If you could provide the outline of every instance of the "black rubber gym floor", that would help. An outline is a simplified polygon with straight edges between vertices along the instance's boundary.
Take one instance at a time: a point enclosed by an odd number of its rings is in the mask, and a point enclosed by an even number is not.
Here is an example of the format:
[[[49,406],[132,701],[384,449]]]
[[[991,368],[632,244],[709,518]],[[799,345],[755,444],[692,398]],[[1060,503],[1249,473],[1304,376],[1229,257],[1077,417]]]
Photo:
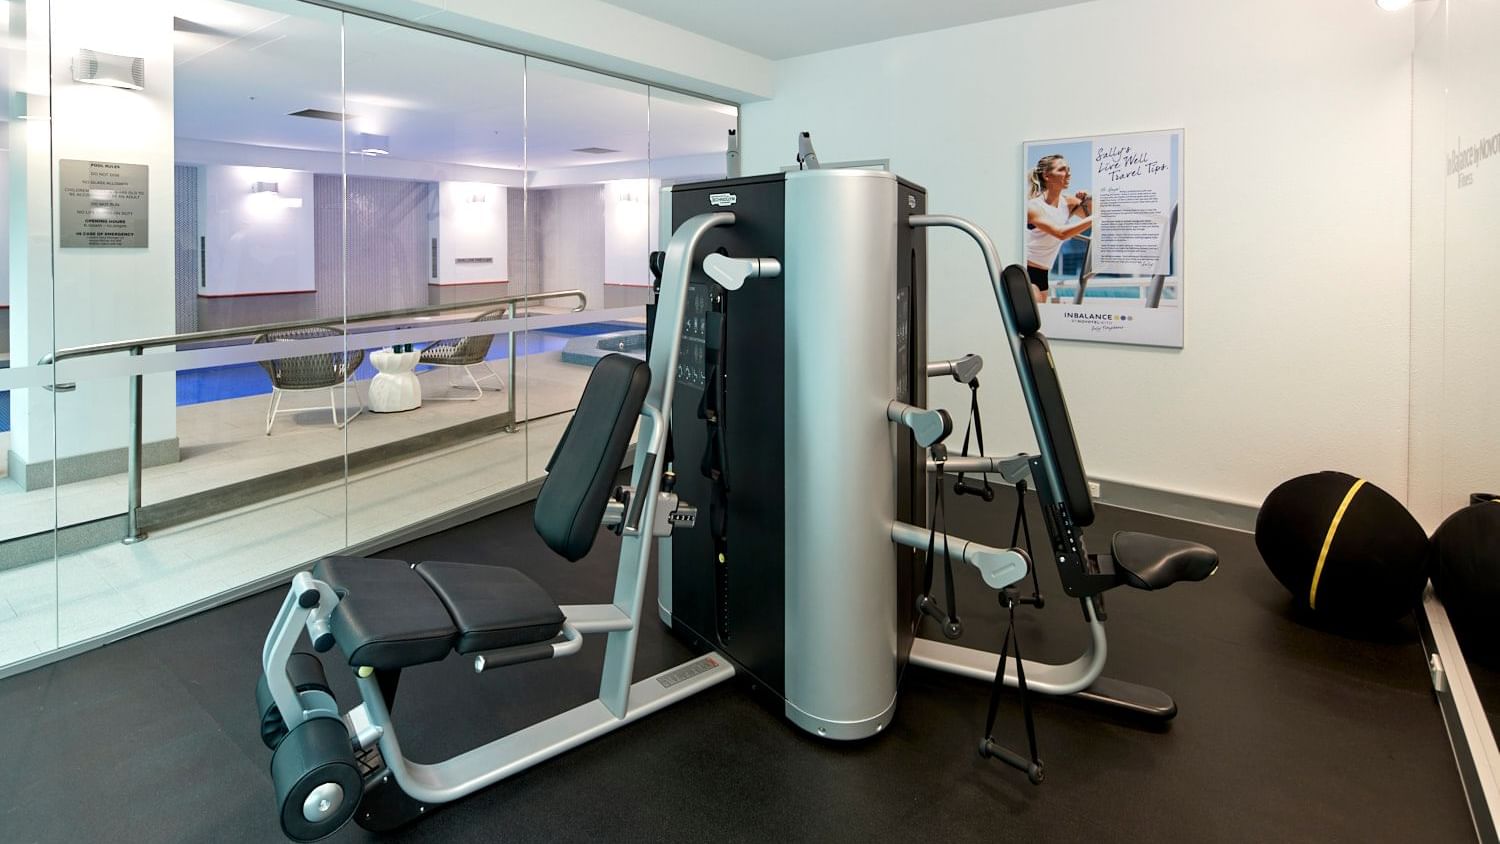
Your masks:
[[[1319,630],[1297,617],[1289,597],[1265,570],[1246,535],[1105,508],[1089,537],[1101,548],[1116,528],[1152,531],[1212,543],[1224,558],[1216,577],[1153,594],[1120,588],[1108,594],[1109,675],[1165,689],[1175,696],[1181,712],[1166,730],[1154,730],[1073,702],[1040,698],[1035,714],[1048,780],[1041,786],[975,752],[987,701],[987,685],[917,668],[907,673],[895,722],[881,737],[852,746],[817,741],[790,726],[736,682],[722,685],[470,797],[384,840],[467,842],[810,840],[1463,841],[1474,834],[1412,622],[1363,636]],[[279,588],[0,683],[0,842],[274,842],[281,839],[253,695],[262,640],[284,593]],[[409,670],[402,679],[395,716],[409,756],[433,762],[593,698],[603,641],[593,636],[580,656],[474,675],[461,657]],[[587,559],[572,565],[551,556],[530,529],[530,507],[520,507],[387,552],[386,557],[504,563],[527,571],[564,603],[608,602],[612,593],[617,540],[606,532]],[[1076,656],[1086,637],[1077,605],[1062,598],[1052,566],[1040,569],[1048,607],[1026,612],[1023,643],[1028,657],[1060,661]],[[975,580],[963,582],[959,600],[970,645],[997,648],[1002,631],[994,596]],[[962,499],[949,505],[953,531],[996,544],[1009,538],[1009,506]],[[642,678],[691,656],[651,618],[643,631],[636,672]],[[1007,738],[1020,747],[1025,738],[1017,698],[1009,693],[1001,710]],[[331,654],[324,660],[342,703],[352,705],[354,686]],[[374,840],[351,824],[329,841]]]

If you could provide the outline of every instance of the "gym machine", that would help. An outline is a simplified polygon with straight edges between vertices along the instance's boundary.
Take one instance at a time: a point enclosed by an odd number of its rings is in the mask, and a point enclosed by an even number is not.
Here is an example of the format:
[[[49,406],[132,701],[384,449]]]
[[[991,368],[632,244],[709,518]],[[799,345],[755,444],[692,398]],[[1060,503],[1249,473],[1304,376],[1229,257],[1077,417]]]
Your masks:
[[[602,524],[622,536],[614,598],[611,604],[560,606],[526,575],[502,566],[330,557],[296,576],[265,642],[257,699],[283,831],[299,842],[325,837],[351,819],[371,830],[389,830],[741,673],[775,697],[789,721],[816,735],[841,741],[873,736],[890,723],[905,666],[928,665],[1006,684],[1053,694],[1079,694],[1159,713],[1158,699],[1136,707],[1132,688],[1103,685],[1102,591],[1122,583],[1149,589],[1209,575],[1217,561],[1210,549],[1144,535],[1116,535],[1112,558],[1085,553],[1080,532],[1093,515],[1060,392],[1022,275],[1001,274],[989,238],[964,220],[928,215],[922,188],[882,171],[821,169],[804,133],[797,172],[673,187],[672,234],[661,259],[646,362],[614,354],[598,362],[551,461],[535,506],[534,527],[552,551],[572,561],[588,553]],[[1034,478],[1066,592],[1081,600],[1095,645],[1074,664],[1048,666],[1004,658],[915,637],[922,617],[946,619],[945,636],[962,630],[929,596],[934,557],[973,566],[1004,597],[1030,570],[1029,554],[949,536],[927,515],[928,463],[987,474],[1014,465],[990,457],[948,457],[942,443],[954,428],[948,412],[925,407],[928,376],[974,377],[978,360],[926,361],[925,229],[947,225],[968,232],[982,247],[1041,451],[1024,462]],[[597,699],[444,761],[421,765],[404,757],[391,716],[402,669],[461,653],[479,671],[578,653],[583,635],[608,637]],[[657,545],[661,619],[704,654],[639,682],[631,683],[653,543]],[[316,655],[295,650],[303,632],[319,654],[338,648],[363,700],[342,715]],[[1034,740],[1029,761],[985,736],[980,749],[1041,778]],[[614,486],[637,422],[639,432],[628,485]]]
[[[672,433],[678,492],[707,506],[708,516],[664,542],[658,566],[660,616],[680,638],[725,657],[798,726],[824,738],[859,740],[889,724],[904,667],[913,664],[995,682],[981,753],[1022,769],[1036,783],[1042,779],[1026,692],[1071,695],[1163,721],[1176,715],[1175,703],[1163,692],[1102,677],[1106,653],[1104,592],[1121,584],[1148,590],[1209,576],[1217,567],[1217,553],[1201,545],[1131,532],[1116,533],[1107,555],[1087,552],[1081,532],[1095,516],[1063,395],[1022,269],[1002,266],[986,233],[961,218],[926,214],[925,190],[885,171],[819,169],[806,133],[798,140],[802,171],[674,186],[669,195],[671,225],[681,227],[718,208],[732,211],[735,223],[706,234],[693,258]],[[1062,666],[1022,660],[1012,623],[1015,658],[915,636],[920,620],[930,617],[949,641],[963,634],[954,607],[951,566],[973,564],[1013,616],[1017,605],[1043,606],[1034,571],[1030,597],[1014,588],[1031,567],[1029,550],[990,548],[941,531],[941,494],[928,503],[929,473],[958,472],[956,491],[993,500],[988,474],[1017,488],[1015,547],[1024,523],[1025,491],[1034,484],[1065,593],[1079,601],[1091,638],[1084,655]],[[937,226],[963,231],[980,247],[1040,452],[1003,458],[985,456],[977,412],[979,356],[928,362],[926,350],[926,230]],[[953,428],[946,411],[926,408],[926,380],[949,376],[975,390],[970,413],[979,453],[950,455],[942,442]],[[994,714],[1001,685],[1021,689],[1032,753],[1026,759],[993,741]],[[938,557],[948,571],[947,609],[930,594]]]
[[[552,551],[573,562],[589,552],[602,524],[611,524],[622,537],[613,603],[558,607],[540,586],[519,571],[501,566],[332,557],[297,575],[266,640],[257,695],[263,740],[273,751],[271,770],[283,830],[292,840],[311,841],[330,835],[351,818],[368,830],[388,830],[732,677],[733,666],[712,652],[638,682],[631,682],[653,541],[694,523],[697,509],[676,495],[661,457],[669,434],[673,394],[686,300],[687,259],[705,232],[734,218],[708,214],[675,234],[666,252],[666,275],[657,309],[657,337],[646,363],[623,355],[608,355],[595,365],[573,418],[555,450],[535,505],[534,527]],[[591,633],[608,637],[597,699],[436,764],[416,763],[404,757],[391,714],[402,669],[443,659],[452,651],[471,658],[475,672],[576,654]],[[294,650],[304,630],[317,653],[338,648],[356,679],[362,702],[341,716],[317,656]],[[629,487],[614,487],[637,421],[640,427]]]

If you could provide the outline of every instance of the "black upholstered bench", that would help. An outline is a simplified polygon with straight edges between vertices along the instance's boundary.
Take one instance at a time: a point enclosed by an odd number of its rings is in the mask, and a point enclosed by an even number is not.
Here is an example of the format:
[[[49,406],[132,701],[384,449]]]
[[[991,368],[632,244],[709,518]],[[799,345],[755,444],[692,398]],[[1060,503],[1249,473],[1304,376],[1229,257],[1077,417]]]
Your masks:
[[[464,655],[548,642],[560,634],[565,620],[560,609],[540,586],[520,572],[508,567],[452,562],[424,562],[413,565],[398,560],[332,557],[317,562],[312,576],[327,583],[341,598],[330,619],[330,630],[351,666],[390,670],[441,660],[452,650]]]

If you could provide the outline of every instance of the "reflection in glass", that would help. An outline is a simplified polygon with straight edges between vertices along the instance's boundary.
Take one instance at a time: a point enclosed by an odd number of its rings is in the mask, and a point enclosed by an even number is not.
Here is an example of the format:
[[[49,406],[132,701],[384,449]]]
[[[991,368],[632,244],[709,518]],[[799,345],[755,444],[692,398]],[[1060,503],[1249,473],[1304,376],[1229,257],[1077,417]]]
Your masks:
[[[595,361],[609,352],[643,355],[648,253],[659,246],[660,188],[669,181],[722,175],[724,132],[735,123],[735,109],[293,0],[176,0],[146,4],[53,0],[50,30],[28,31],[19,7],[3,22],[7,103],[8,278],[0,336],[0,428],[8,455],[0,488],[0,667],[127,628],[155,623],[345,549],[377,550],[384,537],[514,488],[541,473]],[[149,201],[134,220],[102,205],[98,216],[123,220],[137,246],[82,244],[97,227],[90,204],[67,239],[54,242],[51,222],[63,201],[100,202],[139,186]],[[123,87],[76,80],[70,61],[81,49],[142,59],[144,84]],[[66,185],[70,173],[114,166],[142,184]]]

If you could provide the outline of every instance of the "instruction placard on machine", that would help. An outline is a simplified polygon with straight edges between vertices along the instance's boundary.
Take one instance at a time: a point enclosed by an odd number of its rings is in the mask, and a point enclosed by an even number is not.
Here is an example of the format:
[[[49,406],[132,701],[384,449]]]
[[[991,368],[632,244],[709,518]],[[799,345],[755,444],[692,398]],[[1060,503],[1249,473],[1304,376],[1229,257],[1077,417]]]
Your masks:
[[[148,246],[148,165],[63,159],[59,163],[60,246],[65,247],[102,248],[144,248]]]

